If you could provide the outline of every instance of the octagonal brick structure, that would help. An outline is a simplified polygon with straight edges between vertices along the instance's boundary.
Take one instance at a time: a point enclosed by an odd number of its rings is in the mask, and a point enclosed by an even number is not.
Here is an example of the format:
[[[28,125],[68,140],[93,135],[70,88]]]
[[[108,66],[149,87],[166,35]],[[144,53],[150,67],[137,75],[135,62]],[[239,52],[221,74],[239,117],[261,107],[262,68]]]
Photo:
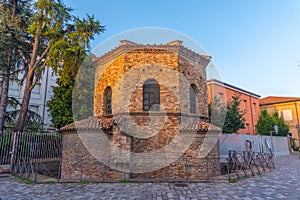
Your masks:
[[[220,174],[218,135],[222,130],[208,123],[208,108],[206,88],[206,67],[212,57],[205,55],[200,55],[184,47],[181,41],[175,41],[160,45],[143,45],[123,40],[118,47],[96,59],[97,65],[95,79],[94,116],[63,127],[59,131],[63,133],[63,153],[61,179],[67,181],[80,181],[84,180],[103,181],[114,181],[127,178],[143,180],[164,178],[164,180],[189,178],[202,179]],[[149,158],[149,164],[154,166],[153,170],[144,170],[146,158],[138,160],[135,155],[150,154],[156,151],[164,151],[165,147],[182,140],[177,138],[192,138],[187,148],[178,156],[178,149],[168,149],[165,157],[175,158],[166,165],[156,169],[154,165],[159,164]],[[155,80],[159,88],[159,108],[152,110],[144,110],[144,84],[150,80]],[[106,161],[102,162],[90,151],[90,147],[97,146],[97,135],[105,141],[105,150]],[[195,100],[191,102],[191,86],[195,94]],[[87,145],[82,139],[94,138]],[[118,151],[124,152],[120,158]],[[122,166],[127,169],[122,171]],[[108,102],[107,93],[110,97]]]

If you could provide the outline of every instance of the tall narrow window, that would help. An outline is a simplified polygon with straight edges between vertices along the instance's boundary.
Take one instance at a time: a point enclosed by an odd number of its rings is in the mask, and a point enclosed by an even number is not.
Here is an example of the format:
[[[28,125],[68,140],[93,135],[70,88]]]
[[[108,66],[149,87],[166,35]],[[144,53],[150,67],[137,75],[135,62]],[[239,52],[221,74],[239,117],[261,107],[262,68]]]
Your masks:
[[[242,101],[244,102],[244,113],[248,112],[247,111],[247,101],[246,100]]]
[[[160,87],[156,80],[152,79],[149,79],[144,83],[143,88],[143,111],[147,111],[151,110],[152,111],[159,111],[160,109]]]
[[[196,114],[196,100],[197,102],[196,94],[195,85],[191,85],[190,88],[190,112]]]
[[[246,133],[249,133],[249,124],[247,124],[245,125]]]
[[[254,115],[256,115],[256,103],[253,103],[253,106],[254,110],[253,108],[254,112]]]
[[[219,105],[221,105],[222,107],[223,101],[223,94],[221,93],[219,93]]]
[[[108,115],[112,114],[112,91],[111,87],[108,86],[108,88],[107,86],[104,92],[104,115]]]

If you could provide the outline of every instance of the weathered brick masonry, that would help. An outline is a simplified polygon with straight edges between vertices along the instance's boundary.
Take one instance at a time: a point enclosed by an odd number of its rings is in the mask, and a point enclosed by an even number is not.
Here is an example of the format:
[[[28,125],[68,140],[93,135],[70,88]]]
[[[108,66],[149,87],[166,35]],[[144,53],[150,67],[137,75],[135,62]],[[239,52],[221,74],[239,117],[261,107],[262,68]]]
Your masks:
[[[213,137],[220,132],[220,129],[207,123],[208,111],[205,69],[210,60],[209,56],[198,54],[182,46],[182,41],[175,41],[161,45],[142,45],[124,40],[119,46],[98,59],[98,68],[96,72],[95,81],[94,117],[65,126],[60,130],[63,134],[63,147],[62,180],[77,181],[83,180],[110,181],[127,178],[201,178],[214,175],[219,175],[219,160],[210,158],[217,158],[219,154],[218,143],[216,139],[205,140],[206,138]],[[155,80],[159,85],[159,109],[154,111],[144,111],[143,106],[143,93],[144,85],[149,80]],[[98,135],[106,150],[98,150],[98,152],[107,160],[102,160],[93,155],[97,150],[89,150],[97,147]],[[105,91],[109,86],[112,92],[110,104],[112,113],[107,115],[107,110]],[[191,86],[196,93],[195,111],[191,114]],[[156,157],[139,157],[139,155],[149,155],[153,152],[159,152]],[[160,167],[155,168],[164,162],[167,163]],[[187,147],[181,144],[189,144]],[[205,154],[200,153],[207,150]]]

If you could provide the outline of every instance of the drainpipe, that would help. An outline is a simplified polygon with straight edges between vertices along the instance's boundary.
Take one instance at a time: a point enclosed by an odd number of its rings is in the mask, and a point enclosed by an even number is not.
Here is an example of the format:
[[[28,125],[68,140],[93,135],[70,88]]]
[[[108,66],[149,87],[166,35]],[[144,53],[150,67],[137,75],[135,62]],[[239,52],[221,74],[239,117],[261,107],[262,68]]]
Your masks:
[[[252,126],[253,134],[255,134],[256,136],[254,125],[253,114],[252,107],[253,109],[252,104],[252,95],[250,95],[250,108],[251,116]]]
[[[299,118],[297,106],[297,102],[296,101],[294,102],[296,111],[297,123],[297,128],[298,136],[298,140],[300,137],[300,133],[299,128],[300,130],[299,123]]]
[[[44,129],[45,119],[45,114],[46,104],[48,89],[47,91],[48,87],[47,89],[48,85],[48,70],[49,70],[47,66],[46,71],[46,77],[45,90],[44,94],[43,107],[43,122],[42,126]]]

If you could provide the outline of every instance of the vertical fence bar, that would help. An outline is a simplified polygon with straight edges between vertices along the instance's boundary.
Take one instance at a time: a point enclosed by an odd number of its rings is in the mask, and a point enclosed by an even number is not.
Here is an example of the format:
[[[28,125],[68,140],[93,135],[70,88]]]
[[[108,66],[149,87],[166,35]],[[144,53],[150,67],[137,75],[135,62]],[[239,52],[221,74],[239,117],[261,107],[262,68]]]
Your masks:
[[[12,144],[11,157],[10,161],[11,167],[10,171],[12,172],[15,166],[13,165],[15,164],[14,161],[16,154],[15,156],[16,152],[16,148],[15,150],[16,146],[16,142],[17,138],[16,140],[17,135],[16,137],[17,133],[15,132],[13,132],[12,135]]]

